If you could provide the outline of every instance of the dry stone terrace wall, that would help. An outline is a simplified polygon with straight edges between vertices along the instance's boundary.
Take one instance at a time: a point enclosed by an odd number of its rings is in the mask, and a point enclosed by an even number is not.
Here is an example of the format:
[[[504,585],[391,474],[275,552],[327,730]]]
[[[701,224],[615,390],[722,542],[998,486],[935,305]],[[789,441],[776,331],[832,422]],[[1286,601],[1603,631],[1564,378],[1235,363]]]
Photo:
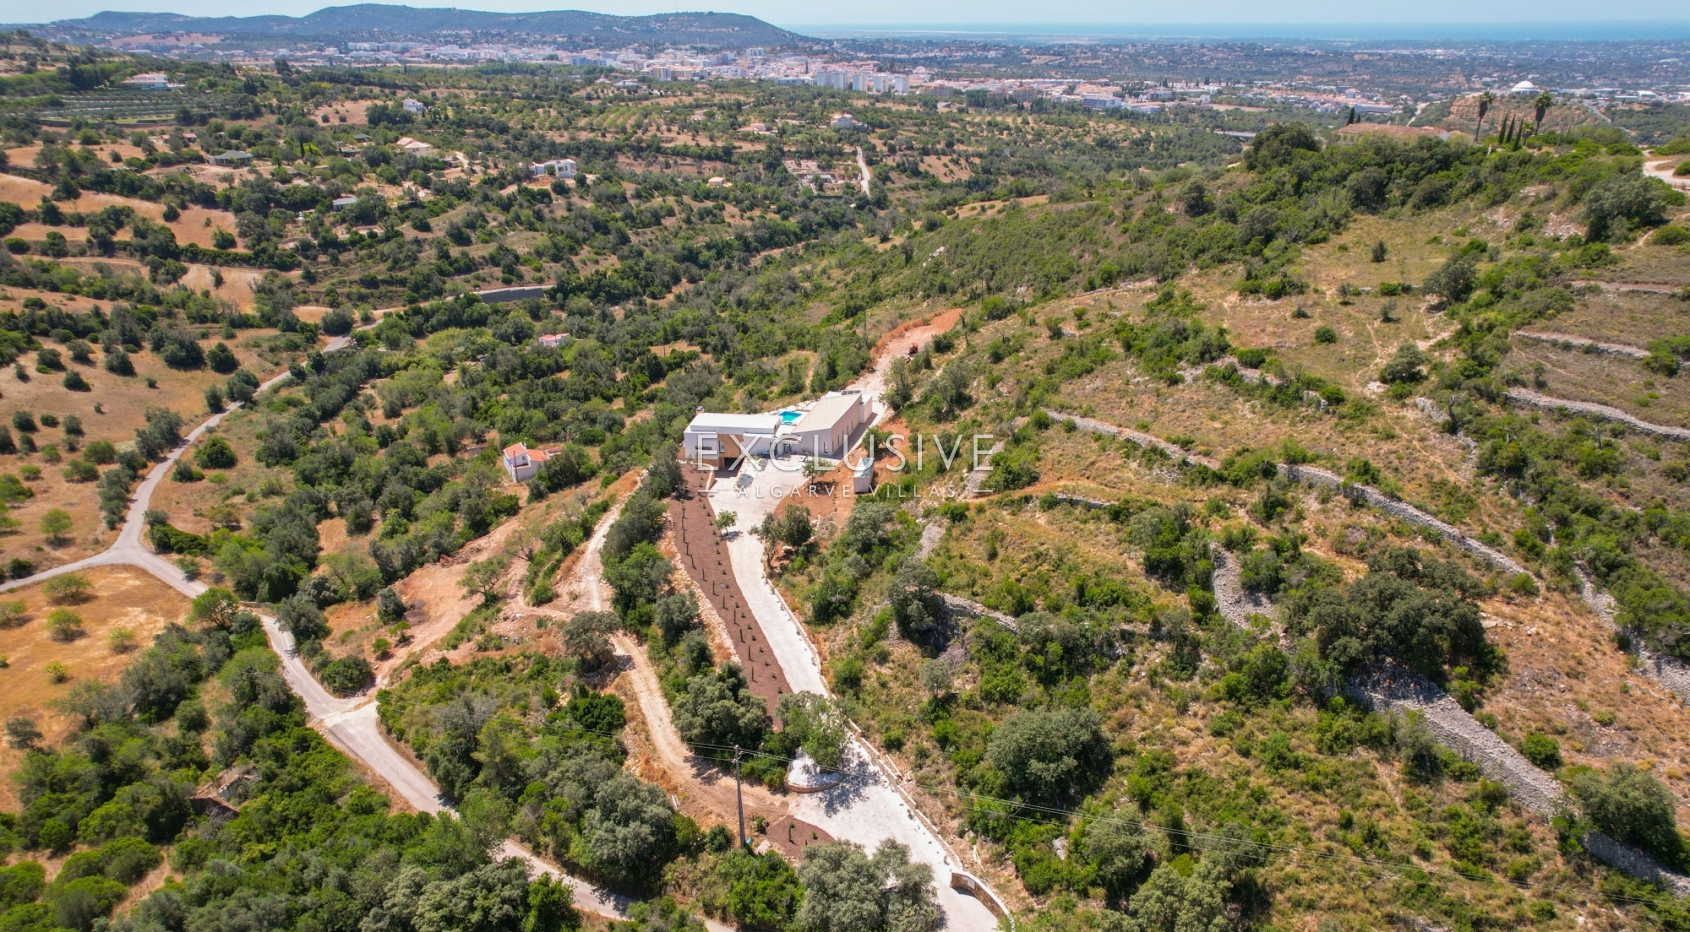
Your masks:
[[[1345,496],[1396,517],[1412,525],[1434,530],[1460,548],[1469,552],[1496,568],[1512,575],[1527,574],[1526,568],[1500,552],[1469,537],[1455,527],[1405,503],[1385,495],[1370,487],[1345,483],[1335,474],[1312,466],[1293,464],[1280,464],[1280,469],[1290,478],[1300,483],[1337,489]]]
[[[1589,350],[1598,354],[1613,355],[1637,359],[1648,359],[1652,354],[1646,349],[1625,344],[1603,342],[1563,333],[1518,331],[1515,336],[1549,344]]]
[[[1439,743],[1479,767],[1489,778],[1502,782],[1525,808],[1547,819],[1571,809],[1565,789],[1553,776],[1539,769],[1459,705],[1446,691],[1414,672],[1390,665],[1381,665],[1351,679],[1344,690],[1352,698],[1384,715],[1417,713]],[[1511,574],[1526,573],[1524,567],[1494,549],[1472,539],[1445,522],[1368,487],[1346,484],[1336,474],[1303,464],[1279,464],[1286,476],[1301,483],[1337,489],[1346,496],[1420,527],[1431,529],[1493,566]],[[1589,853],[1623,872],[1660,885],[1681,897],[1690,896],[1690,878],[1669,871],[1645,853],[1594,831],[1582,839]],[[1219,611],[1233,624],[1247,628],[1250,613],[1262,613],[1255,599],[1241,588],[1239,565],[1222,548],[1213,548],[1215,594]],[[1202,462],[1164,440],[1088,418],[1072,418],[1055,411],[1047,411],[1054,419],[1073,420],[1081,431],[1108,434],[1159,448],[1183,463]]]
[[[1212,584],[1218,612],[1231,623],[1241,628],[1250,628],[1249,615],[1254,614],[1269,616],[1274,610],[1272,604],[1264,595],[1244,589],[1241,580],[1241,567],[1230,552],[1219,546],[1211,546],[1211,559],[1213,566]]]
[[[1473,554],[1496,568],[1513,575],[1528,573],[1523,566],[1500,552],[1469,537],[1458,529],[1414,507],[1366,486],[1348,484],[1335,474],[1312,466],[1282,463],[1277,466],[1288,478],[1301,483],[1335,489],[1350,498],[1392,515],[1412,525],[1434,530],[1457,546]],[[1214,461],[1193,456],[1172,443],[1145,433],[1115,426],[1090,418],[1080,418],[1047,409],[1047,414],[1058,420],[1073,420],[1080,431],[1102,433],[1126,439],[1143,446],[1150,446],[1161,450],[1182,463],[1197,463],[1213,467]]]
[[[1514,797],[1529,810],[1549,818],[1567,808],[1565,791],[1554,777],[1531,764],[1520,753],[1479,722],[1442,689],[1412,671],[1390,665],[1382,665],[1352,679],[1345,690],[1353,697],[1383,715],[1419,713],[1438,741],[1478,767],[1490,778],[1507,785]]]
[[[1526,389],[1511,389],[1505,396],[1511,403],[1553,412],[1560,411],[1583,415],[1604,421],[1619,423],[1645,434],[1676,442],[1690,442],[1690,429],[1655,424],[1641,420],[1630,414],[1619,409],[1605,405],[1554,398]]]
[[[1638,660],[1640,669],[1663,684],[1682,700],[1690,702],[1690,667],[1677,658],[1657,654],[1645,645],[1639,632],[1626,629],[1630,642],[1628,649]],[[1581,598],[1603,621],[1616,630],[1623,630],[1617,624],[1614,598],[1598,590],[1583,567],[1574,567],[1581,585]]]

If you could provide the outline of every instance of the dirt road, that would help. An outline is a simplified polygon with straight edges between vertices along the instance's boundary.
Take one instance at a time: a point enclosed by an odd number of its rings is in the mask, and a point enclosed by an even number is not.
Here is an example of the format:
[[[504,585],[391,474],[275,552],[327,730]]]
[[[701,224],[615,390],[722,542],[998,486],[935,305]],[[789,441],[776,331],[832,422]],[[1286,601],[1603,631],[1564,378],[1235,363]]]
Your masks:
[[[1674,159],[1661,160],[1646,159],[1643,166],[1644,175],[1656,177],[1676,189],[1690,191],[1690,177],[1674,176],[1673,172],[1678,161]]]
[[[371,771],[418,811],[439,812],[450,810],[433,781],[387,741],[380,728],[375,701],[371,695],[342,698],[330,694],[314,677],[298,654],[292,637],[271,616],[259,615],[270,644],[279,657],[285,682],[302,699],[312,726],[324,734],[331,743]],[[124,564],[138,566],[192,599],[210,588],[197,580],[188,580],[179,569],[146,548],[141,539],[153,492],[192,443],[222,422],[227,412],[209,417],[147,474],[137,489],[116,543],[103,553],[23,579],[0,584],[1,592],[88,567]],[[571,886],[576,907],[614,919],[626,919],[630,899],[565,873],[510,839],[499,850],[505,856],[522,858],[531,875],[548,874]],[[259,386],[262,393],[288,377],[285,372]],[[725,925],[707,919],[709,932],[731,932]],[[599,546],[610,522],[606,520],[594,538]],[[344,337],[330,343],[331,352],[349,344]]]

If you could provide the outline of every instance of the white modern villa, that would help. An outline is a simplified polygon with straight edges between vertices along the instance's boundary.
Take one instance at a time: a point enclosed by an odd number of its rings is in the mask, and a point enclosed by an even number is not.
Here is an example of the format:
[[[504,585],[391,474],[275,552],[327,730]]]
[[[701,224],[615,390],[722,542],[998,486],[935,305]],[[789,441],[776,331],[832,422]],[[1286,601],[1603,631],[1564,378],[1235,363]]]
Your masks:
[[[686,428],[684,435],[684,452],[687,459],[713,468],[732,464],[742,456],[775,456],[802,455],[836,459],[843,456],[857,431],[871,419],[872,413],[867,397],[854,389],[829,393],[821,398],[779,411],[763,414],[736,414],[699,411]]]

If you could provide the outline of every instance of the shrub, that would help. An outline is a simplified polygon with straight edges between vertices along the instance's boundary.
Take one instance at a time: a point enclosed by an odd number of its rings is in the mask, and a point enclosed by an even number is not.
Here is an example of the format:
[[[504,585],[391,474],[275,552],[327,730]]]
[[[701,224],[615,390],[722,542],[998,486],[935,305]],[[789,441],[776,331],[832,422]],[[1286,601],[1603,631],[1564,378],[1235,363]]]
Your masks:
[[[1429,276],[1423,285],[1423,290],[1437,296],[1445,303],[1459,303],[1466,300],[1472,293],[1478,281],[1477,264],[1471,255],[1463,253],[1452,257]]]
[[[73,526],[72,518],[67,511],[56,508],[50,510],[43,515],[40,521],[40,529],[50,542],[56,545],[66,542],[68,534]]]
[[[1593,242],[1624,238],[1633,229],[1657,226],[1665,221],[1671,191],[1662,181],[1639,174],[1626,173],[1614,175],[1597,184],[1585,197],[1583,219],[1589,226],[1588,239]]]
[[[1534,732],[1527,735],[1521,744],[1520,751],[1533,765],[1543,769],[1552,771],[1559,768],[1563,762],[1557,741],[1549,736]]]
[[[1690,230],[1678,225],[1667,225],[1656,230],[1649,240],[1650,245],[1661,246],[1676,246],[1690,243]]]
[[[1413,342],[1402,344],[1392,359],[1380,372],[1380,380],[1390,385],[1420,382],[1426,377],[1421,367],[1428,361],[1425,355]]]
[[[63,472],[63,476],[68,483],[83,483],[95,481],[99,475],[98,467],[93,463],[85,459],[76,459],[69,462]]]
[[[1619,841],[1633,844],[1671,863],[1676,863],[1682,844],[1676,828],[1676,798],[1652,775],[1629,763],[1619,762],[1601,772],[1585,770],[1572,778],[1573,790],[1582,803],[1585,816],[1600,830]]]
[[[1101,717],[1089,707],[1020,711],[1008,718],[993,732],[986,757],[1002,775],[1011,790],[1033,801],[1060,802],[1093,786],[1106,775],[1112,758],[1109,742],[1103,732]]]
[[[63,662],[54,660],[47,663],[42,670],[48,675],[50,682],[56,685],[64,683],[70,678],[69,669]]]
[[[195,453],[195,461],[202,469],[227,469],[235,467],[238,462],[234,449],[227,439],[219,436],[214,436],[199,446]]]
[[[50,578],[44,585],[44,591],[49,601],[56,605],[79,604],[90,600],[93,596],[93,586],[86,578],[74,572]]]
[[[131,629],[124,627],[118,627],[109,632],[107,638],[108,646],[114,653],[125,654],[132,652],[140,645],[135,634]]]
[[[65,389],[75,392],[92,392],[92,387],[80,372],[72,370],[66,372],[62,380],[62,384]]]
[[[61,608],[52,611],[48,616],[47,629],[51,639],[61,643],[70,643],[83,637],[86,633],[80,613]]]
[[[224,375],[232,373],[239,368],[239,360],[225,343],[217,342],[206,354],[206,361],[214,372]]]
[[[319,322],[320,331],[324,334],[330,336],[343,336],[350,333],[355,323],[353,316],[347,309],[334,309],[325,314]]]
[[[341,695],[351,694],[363,688],[373,680],[373,670],[368,662],[360,656],[346,656],[331,661],[317,671],[318,677],[325,687]]]
[[[1314,332],[1313,339],[1316,344],[1335,344],[1338,340],[1338,334],[1336,330],[1330,326],[1323,325],[1316,328]]]
[[[108,372],[122,376],[135,376],[135,369],[133,363],[128,353],[119,347],[107,352],[101,366]]]
[[[21,600],[0,601],[0,629],[16,628],[28,620],[27,603]]]

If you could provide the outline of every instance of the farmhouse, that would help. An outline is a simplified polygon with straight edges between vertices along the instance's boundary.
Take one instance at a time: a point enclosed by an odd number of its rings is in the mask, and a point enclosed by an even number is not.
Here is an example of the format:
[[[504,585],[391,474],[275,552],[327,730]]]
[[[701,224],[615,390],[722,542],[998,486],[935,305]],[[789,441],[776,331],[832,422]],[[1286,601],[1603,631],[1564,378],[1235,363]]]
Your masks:
[[[550,458],[549,454],[542,450],[530,450],[525,444],[518,442],[503,449],[503,463],[508,473],[513,481],[522,482],[534,476],[540,466]]]
[[[550,175],[569,180],[577,175],[577,163],[572,158],[550,160],[545,162],[531,164],[530,168],[531,174],[535,177]]]

